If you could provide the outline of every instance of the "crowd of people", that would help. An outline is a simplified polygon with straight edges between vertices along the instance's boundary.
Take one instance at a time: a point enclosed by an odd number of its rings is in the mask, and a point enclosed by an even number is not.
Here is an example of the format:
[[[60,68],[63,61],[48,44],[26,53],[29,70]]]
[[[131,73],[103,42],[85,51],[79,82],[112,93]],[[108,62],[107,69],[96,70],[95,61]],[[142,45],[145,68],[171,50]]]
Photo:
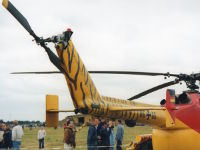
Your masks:
[[[14,126],[12,129],[12,131],[9,124],[0,124],[0,149],[9,149],[14,148],[12,149],[16,150],[20,149],[21,142],[23,134],[24,134],[23,131],[22,127],[19,124],[18,126],[18,121],[14,120],[16,121],[13,122]]]
[[[0,149],[7,149],[20,150],[21,140],[22,142],[22,136],[24,135],[23,126],[21,126],[19,125],[17,120],[15,120],[14,122],[13,120],[13,125],[12,130],[9,124],[0,123]],[[44,126],[41,126],[40,130],[38,132],[38,137],[39,149],[44,149],[44,137],[46,136],[46,132],[45,131]]]
[[[115,142],[116,144],[116,149],[118,150],[122,150],[122,143],[123,139],[124,131],[123,125],[121,124],[121,120],[118,120],[117,123],[117,128],[116,135],[114,135],[114,122],[110,120],[111,121],[105,121],[107,120],[97,118],[93,118],[92,121],[90,128],[89,126],[87,142],[88,150],[95,150],[99,149],[104,150],[114,150],[115,148]]]
[[[114,130],[115,124],[114,122],[110,120],[110,121],[98,118],[92,118],[91,125],[89,126],[87,138],[87,146],[88,150],[114,150],[115,148],[115,143],[116,145],[116,149],[118,150],[122,150],[122,144],[124,132],[124,128],[120,120],[117,121],[117,127],[116,134],[114,134]],[[23,134],[24,134],[22,126],[20,126],[16,120],[13,123],[12,131],[9,124],[6,124],[0,123],[0,149],[10,149],[19,150],[20,148],[21,143]],[[67,150],[73,150],[76,148],[75,135],[75,131],[74,122],[71,120],[67,120],[66,124],[64,126],[64,149]],[[44,139],[46,135],[46,130],[45,132],[44,126],[41,126],[38,132],[38,137],[39,149],[44,149]]]
[[[115,124],[112,120],[108,121],[103,119],[97,118],[92,118],[92,121],[90,126],[89,126],[87,138],[87,146],[88,150],[114,150],[115,148],[115,143],[116,145],[116,149],[118,150],[122,150],[122,144],[124,132],[124,128],[120,120],[117,121],[117,128],[115,136],[114,133],[114,128]],[[64,126],[64,149],[67,150],[73,150],[76,148],[75,135],[74,124],[72,120],[68,120],[66,124]]]

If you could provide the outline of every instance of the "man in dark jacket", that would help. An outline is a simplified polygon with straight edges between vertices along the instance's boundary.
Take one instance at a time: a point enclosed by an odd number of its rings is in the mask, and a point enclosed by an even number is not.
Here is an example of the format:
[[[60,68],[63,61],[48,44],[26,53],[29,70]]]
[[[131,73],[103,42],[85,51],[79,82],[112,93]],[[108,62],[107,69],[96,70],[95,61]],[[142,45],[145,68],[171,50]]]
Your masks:
[[[109,127],[107,122],[105,121],[104,120],[103,125],[100,131],[100,135],[102,140],[102,148],[100,149],[105,150],[109,150],[110,146],[110,138],[111,128]]]
[[[93,118],[92,121],[92,123],[88,130],[88,134],[87,141],[88,150],[97,150],[98,141],[97,134],[97,130],[98,122],[99,122],[97,118]]]
[[[3,138],[3,148],[8,149],[8,148],[11,149],[12,147],[12,133],[10,129],[10,125],[7,124],[6,126],[6,130],[4,131]]]
[[[98,146],[102,146],[102,140],[100,135],[100,131],[103,125],[104,119],[102,118],[98,118],[99,122],[97,128],[97,132],[98,142]]]

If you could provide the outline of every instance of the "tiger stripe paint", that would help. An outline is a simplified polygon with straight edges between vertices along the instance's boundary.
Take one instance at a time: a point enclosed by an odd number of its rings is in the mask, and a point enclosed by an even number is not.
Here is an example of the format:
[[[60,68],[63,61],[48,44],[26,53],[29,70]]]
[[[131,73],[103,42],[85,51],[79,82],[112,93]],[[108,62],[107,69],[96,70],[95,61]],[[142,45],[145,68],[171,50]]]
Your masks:
[[[132,108],[146,107],[148,108],[152,107],[156,107],[154,105],[144,104],[145,103],[132,102],[125,100],[102,96],[100,95],[93,82],[81,59],[76,50],[71,40],[68,41],[68,47],[63,47],[67,41],[63,41],[55,46],[59,57],[59,61],[53,52],[49,48],[45,46],[45,42],[40,38],[36,36],[25,17],[7,0],[3,0],[2,4],[34,38],[38,44],[40,44],[46,51],[51,61],[60,71],[64,73],[71,96],[75,109],[78,111],[85,114],[90,114],[98,116],[103,116],[112,118],[131,119],[154,126],[152,137],[153,145],[154,150],[200,150],[200,142],[198,142],[200,139],[200,99],[199,92],[195,91],[187,91],[188,96],[190,97],[191,103],[177,105],[175,104],[176,98],[173,90],[168,90],[167,91],[167,99],[165,107],[167,109],[159,110],[148,109],[138,110]],[[47,108],[47,122],[52,123],[51,126],[56,126],[58,118],[58,103],[57,96],[53,96],[55,101],[49,104]],[[133,110],[125,110],[129,107]],[[170,91],[171,91],[171,96],[169,95]],[[116,106],[118,109],[116,112]],[[50,109],[54,109],[53,111]]]
[[[154,105],[145,104],[136,102],[132,102],[127,100],[118,99],[105,96],[101,96],[95,86],[88,72],[71,40],[70,40],[67,48],[63,49],[62,43],[57,46],[57,52],[61,63],[66,72],[65,76],[71,95],[75,108],[79,110],[79,112],[87,114],[88,113],[98,116],[108,116],[112,118],[132,119],[143,122],[148,124],[152,124],[159,127],[165,127],[165,110],[161,111],[157,110],[145,110],[129,111],[125,110],[121,111],[114,111],[116,112],[111,111],[113,107],[121,107],[126,108],[131,106],[134,107],[143,106],[150,107],[154,107]]]

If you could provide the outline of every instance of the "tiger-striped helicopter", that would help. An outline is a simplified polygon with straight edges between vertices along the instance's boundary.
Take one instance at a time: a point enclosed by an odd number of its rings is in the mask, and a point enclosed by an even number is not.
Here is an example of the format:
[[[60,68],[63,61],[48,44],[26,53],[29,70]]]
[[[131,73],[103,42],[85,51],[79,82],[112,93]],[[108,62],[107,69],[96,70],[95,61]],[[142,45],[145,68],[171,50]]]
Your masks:
[[[34,38],[37,44],[44,48],[51,62],[56,66],[59,71],[51,72],[19,72],[22,73],[35,73],[39,74],[46,73],[46,74],[53,73],[61,73],[65,76],[67,83],[75,109],[73,110],[75,113],[90,114],[94,116],[102,116],[112,118],[119,118],[124,120],[128,126],[134,126],[135,121],[151,125],[153,126],[153,131],[150,139],[149,136],[141,135],[136,145],[132,145],[131,149],[142,149],[141,147],[135,148],[139,145],[145,144],[148,141],[152,142],[152,147],[147,148],[147,150],[153,149],[154,150],[184,150],[189,149],[196,150],[200,150],[200,143],[196,141],[200,139],[200,98],[198,88],[195,81],[200,81],[200,73],[194,73],[189,75],[185,74],[158,73],[150,72],[117,71],[88,71],[75,48],[71,39],[70,39],[73,33],[69,28],[61,34],[44,39],[36,35],[26,19],[8,0],[3,0],[3,5]],[[175,77],[175,80],[159,85],[136,95],[128,99],[119,99],[103,96],[99,93],[90,76],[90,73],[113,74],[143,75],[152,76],[156,76]],[[183,92],[177,95],[173,89],[168,89],[166,92],[166,99],[162,100],[159,105],[153,105],[132,101],[145,95],[166,87],[177,84],[182,81],[185,82],[189,90]],[[58,96],[47,96],[47,126],[57,126],[58,113],[63,111],[58,109]],[[56,56],[47,45],[48,42],[54,43],[57,52]]]

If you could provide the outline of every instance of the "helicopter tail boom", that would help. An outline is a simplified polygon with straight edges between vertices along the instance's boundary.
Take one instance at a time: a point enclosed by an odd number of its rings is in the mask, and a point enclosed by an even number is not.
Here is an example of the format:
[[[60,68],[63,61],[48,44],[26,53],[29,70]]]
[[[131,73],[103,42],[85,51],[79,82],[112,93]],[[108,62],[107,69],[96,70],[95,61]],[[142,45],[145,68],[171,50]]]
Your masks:
[[[91,114],[91,115],[115,118],[122,118],[126,120],[128,119],[137,120],[141,122],[147,122],[153,125],[161,126],[165,125],[165,108],[157,107],[153,105],[136,102],[132,102],[127,100],[118,99],[110,97],[102,96],[100,95],[91,78],[89,73],[86,68],[71,40],[69,40],[66,48],[64,48],[62,43],[56,45],[58,56],[61,63],[62,68],[65,70],[64,73],[67,83],[75,109],[75,113]]]
[[[68,46],[65,48],[62,44],[58,44],[56,49],[61,63],[62,68],[65,70],[64,73],[71,96],[75,107],[78,112],[85,113],[87,114],[88,112],[92,111],[92,105],[98,104],[102,102],[103,104],[103,101],[91,78],[86,68],[71,40],[68,41]]]

